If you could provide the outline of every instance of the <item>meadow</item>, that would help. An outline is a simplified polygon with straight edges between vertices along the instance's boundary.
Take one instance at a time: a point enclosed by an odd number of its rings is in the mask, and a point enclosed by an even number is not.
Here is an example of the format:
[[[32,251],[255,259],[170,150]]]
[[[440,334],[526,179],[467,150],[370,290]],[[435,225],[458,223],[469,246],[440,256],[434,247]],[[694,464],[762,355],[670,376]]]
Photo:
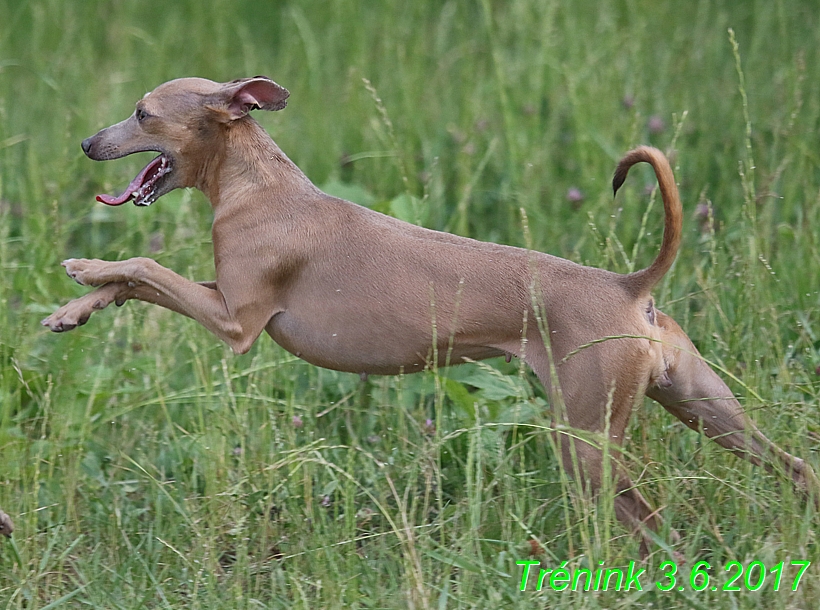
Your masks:
[[[709,361],[720,367],[745,408],[774,442],[820,469],[820,27],[816,2],[796,0],[673,0],[279,1],[0,0],[0,507],[16,521],[13,539],[0,538],[0,608],[583,608],[817,608],[820,597],[820,518],[783,477],[743,462],[682,424],[648,398],[634,413],[623,455],[633,478],[667,523],[646,565],[642,591],[521,591],[522,561],[540,561],[545,568],[625,567],[639,559],[638,542],[613,517],[611,488],[587,502],[559,468],[549,442],[550,415],[543,390],[529,371],[504,359],[415,375],[369,378],[316,369],[262,337],[247,355],[237,356],[193,320],[138,302],[106,310],[73,332],[55,335],[40,327],[40,319],[86,290],[66,277],[59,263],[69,257],[116,259],[147,255],[193,280],[213,279],[209,202],[197,191],[174,191],[149,208],[101,206],[93,195],[119,192],[150,157],[146,154],[108,163],[92,163],[80,150],[80,140],[129,115],[140,96],[170,78],[195,75],[222,81],[264,73],[291,91],[283,112],[254,114],[286,153],[324,190],[427,227],[542,251],[623,273],[650,263],[660,243],[662,212],[650,170],[636,167],[615,200],[609,182],[621,153],[644,142],[670,152],[685,210],[685,235],[676,265],[654,292],[659,308],[677,320]],[[761,589],[722,591],[731,561],[786,566],[779,592],[769,571]],[[698,561],[708,561],[717,591],[690,587],[690,573]],[[668,560],[677,561],[683,590],[658,590]],[[793,592],[794,561],[813,561]],[[668,527],[682,534],[673,546]]]

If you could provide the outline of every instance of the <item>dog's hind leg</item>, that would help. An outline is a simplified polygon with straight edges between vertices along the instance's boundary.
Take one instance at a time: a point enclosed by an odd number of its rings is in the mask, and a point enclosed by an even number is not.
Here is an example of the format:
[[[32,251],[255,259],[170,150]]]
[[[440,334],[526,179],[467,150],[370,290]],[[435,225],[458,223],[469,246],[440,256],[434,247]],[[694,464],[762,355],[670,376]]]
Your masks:
[[[657,532],[660,528],[662,520],[630,478],[623,462],[621,449],[626,429],[636,397],[643,396],[644,386],[633,378],[623,377],[607,385],[603,379],[594,379],[599,369],[596,355],[591,351],[574,357],[560,366],[558,377],[562,392],[556,391],[550,380],[548,360],[545,354],[528,354],[527,361],[548,389],[553,410],[554,430],[551,437],[563,468],[580,487],[583,495],[595,496],[608,480],[613,483],[615,516],[630,531],[641,536],[641,557],[646,557],[651,541],[646,531]],[[573,379],[581,382],[572,384]]]
[[[662,331],[663,350],[667,368],[665,376],[660,383],[648,389],[647,394],[692,429],[701,430],[710,438],[737,455],[754,463],[769,468],[782,468],[799,487],[813,496],[814,501],[820,508],[820,482],[809,464],[802,459],[788,453],[770,441],[758,428],[745,412],[726,384],[701,357],[691,341],[673,319],[657,311],[657,322]]]

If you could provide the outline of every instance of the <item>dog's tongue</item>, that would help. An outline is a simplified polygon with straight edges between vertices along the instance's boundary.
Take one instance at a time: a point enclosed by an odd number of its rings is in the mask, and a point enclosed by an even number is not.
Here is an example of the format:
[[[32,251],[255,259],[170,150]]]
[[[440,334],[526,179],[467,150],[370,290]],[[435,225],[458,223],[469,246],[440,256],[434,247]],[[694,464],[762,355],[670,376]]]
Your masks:
[[[156,169],[161,162],[162,157],[161,155],[150,162],[131,182],[123,193],[117,197],[105,194],[96,195],[96,201],[112,206],[118,206],[132,199],[142,186],[145,181],[146,176]]]

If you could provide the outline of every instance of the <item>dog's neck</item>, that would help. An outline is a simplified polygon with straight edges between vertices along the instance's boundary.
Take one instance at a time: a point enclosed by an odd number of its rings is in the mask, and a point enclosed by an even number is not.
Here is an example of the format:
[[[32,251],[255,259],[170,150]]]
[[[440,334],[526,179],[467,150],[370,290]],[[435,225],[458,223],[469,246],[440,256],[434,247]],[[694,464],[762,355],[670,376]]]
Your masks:
[[[252,118],[248,116],[233,122],[225,128],[225,137],[198,169],[195,186],[208,197],[215,212],[230,205],[233,200],[243,200],[250,196],[249,190],[260,190],[266,194],[258,199],[260,204],[277,201],[279,197],[271,197],[271,192],[281,193],[284,197],[316,188],[302,172],[282,151],[263,128]]]

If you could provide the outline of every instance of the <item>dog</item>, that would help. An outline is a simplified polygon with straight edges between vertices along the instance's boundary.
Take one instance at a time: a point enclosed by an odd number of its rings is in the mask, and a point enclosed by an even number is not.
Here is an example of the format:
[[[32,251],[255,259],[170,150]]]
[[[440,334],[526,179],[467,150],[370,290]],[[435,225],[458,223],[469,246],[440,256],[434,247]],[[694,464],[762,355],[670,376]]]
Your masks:
[[[88,158],[104,162],[147,150],[159,153],[119,196],[99,195],[96,200],[109,205],[149,205],[174,188],[195,187],[212,202],[215,281],[193,282],[145,257],[113,262],[72,258],[61,263],[77,283],[99,288],[63,306],[41,323],[58,333],[86,323],[93,312],[134,299],[152,303],[195,319],[240,354],[247,352],[263,330],[287,351],[319,367],[362,374],[390,375],[499,356],[522,358],[533,370],[549,395],[555,426],[552,436],[561,465],[593,495],[603,484],[605,451],[609,452],[616,518],[640,537],[643,556],[661,520],[630,479],[617,454],[633,408],[647,394],[692,429],[701,431],[724,447],[753,463],[785,471],[797,486],[819,501],[820,483],[808,463],[771,443],[748,417],[727,386],[705,362],[676,322],[656,308],[650,292],[672,266],[681,240],[682,210],[674,177],[666,157],[656,149],[642,146],[627,153],[617,166],[612,185],[616,194],[634,163],[648,162],[655,171],[664,205],[665,225],[658,257],[645,269],[624,275],[585,266],[539,252],[473,240],[413,225],[320,192],[249,114],[254,109],[276,111],[286,107],[289,91],[264,76],[219,83],[199,78],[184,78],[164,83],[138,101],[133,115],[81,142]]]

